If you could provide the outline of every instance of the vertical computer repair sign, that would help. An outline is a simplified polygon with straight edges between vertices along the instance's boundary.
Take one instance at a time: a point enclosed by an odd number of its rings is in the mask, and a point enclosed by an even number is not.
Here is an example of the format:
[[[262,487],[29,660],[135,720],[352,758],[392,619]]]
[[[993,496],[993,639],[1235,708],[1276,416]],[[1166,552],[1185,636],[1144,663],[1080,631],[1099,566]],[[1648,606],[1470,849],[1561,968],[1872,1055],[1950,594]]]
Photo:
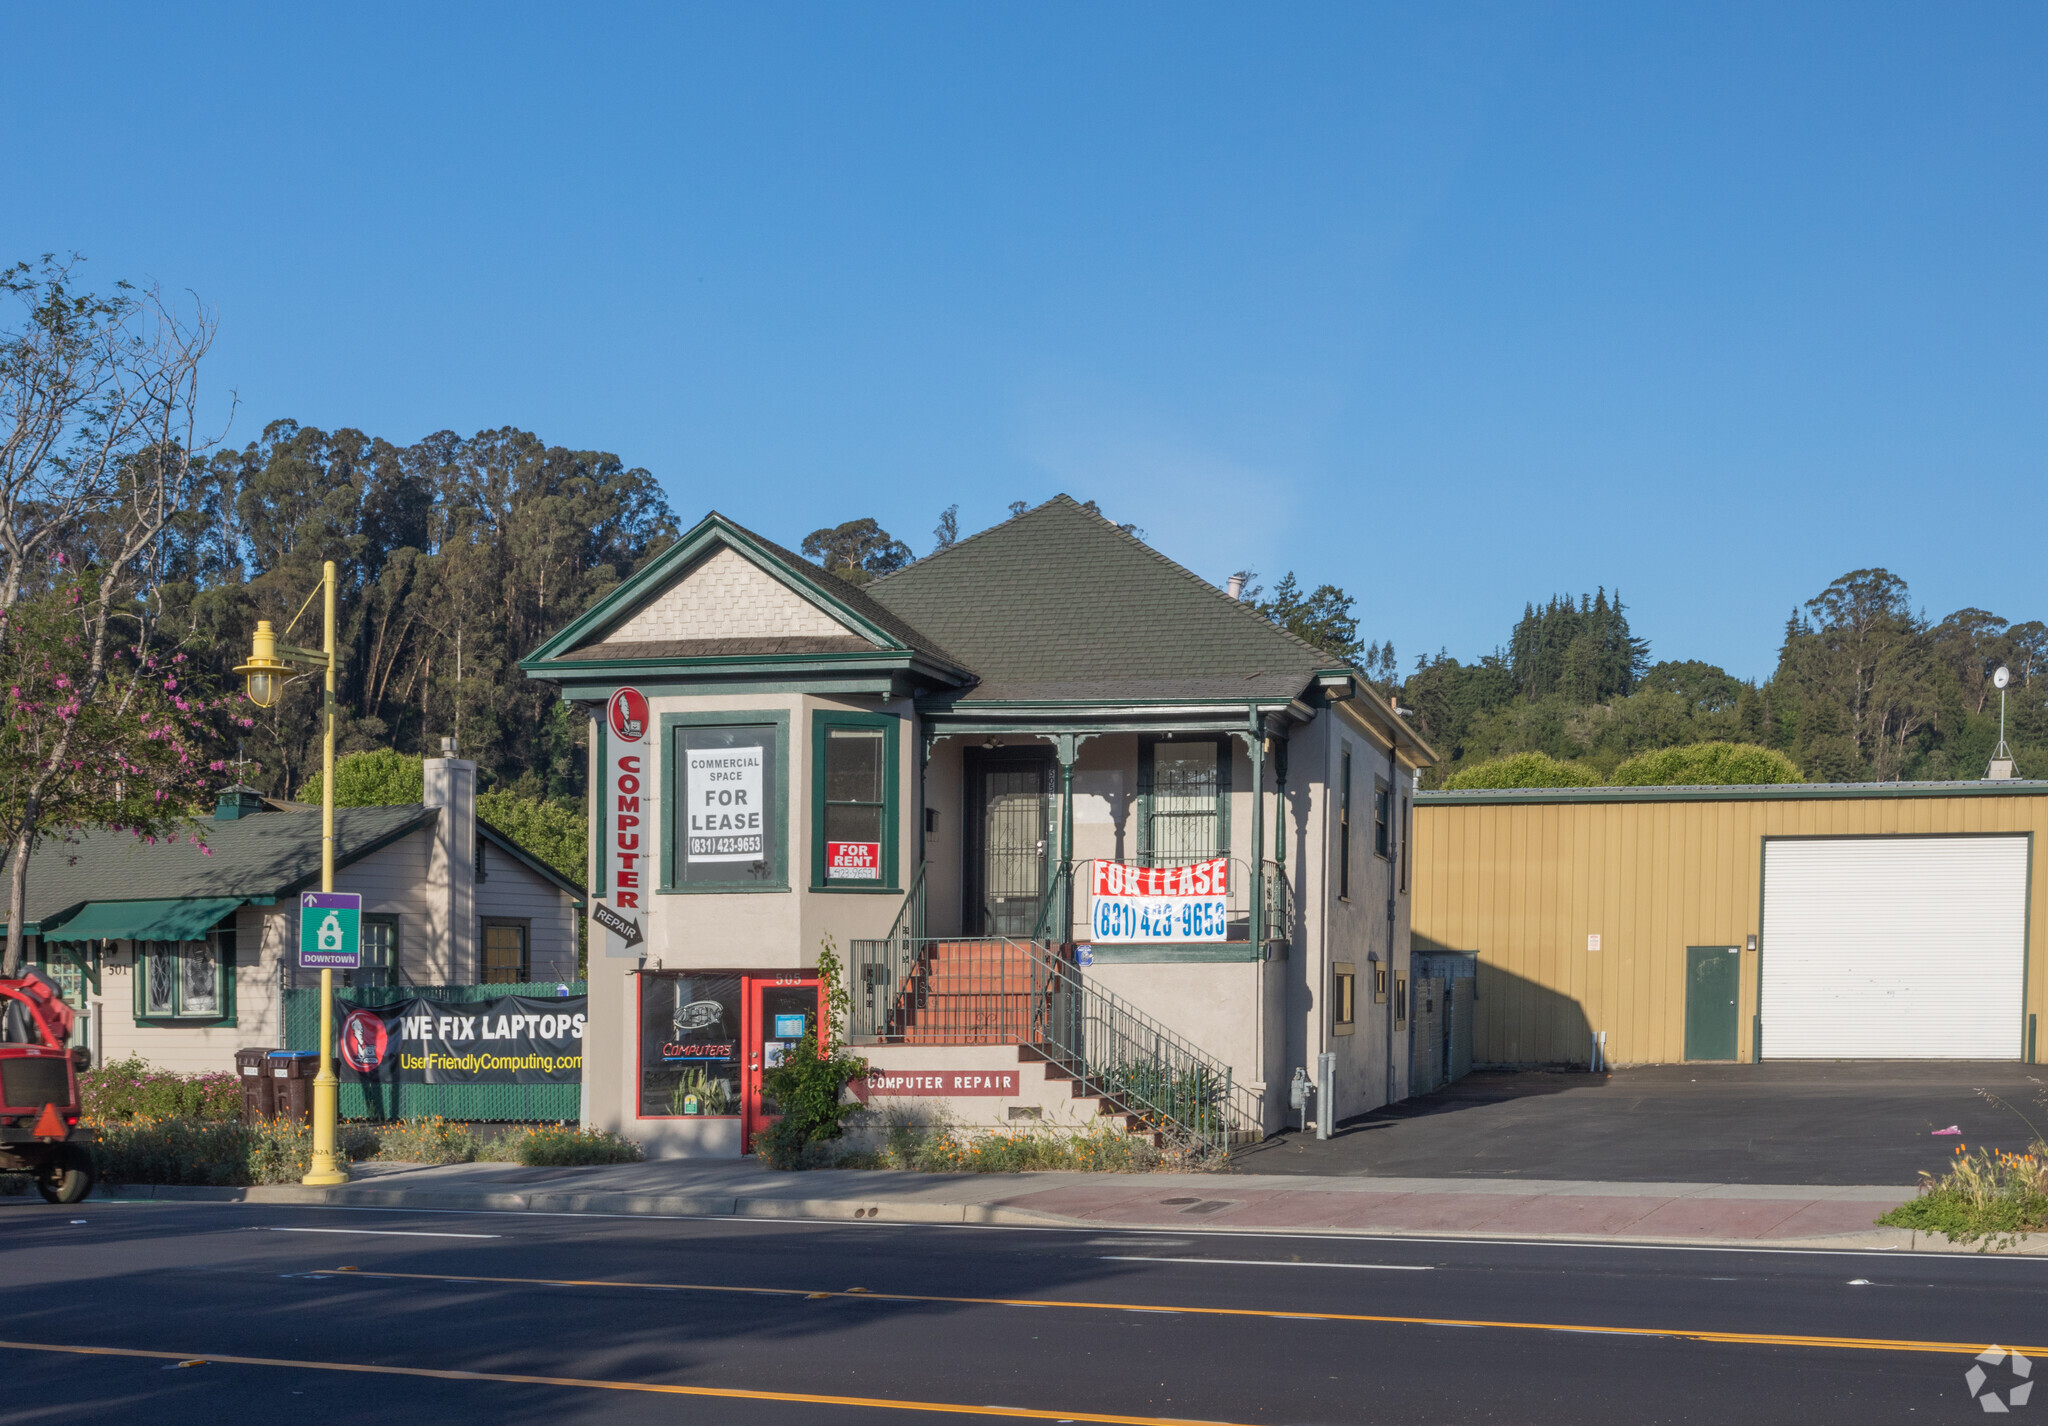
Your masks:
[[[652,810],[650,709],[646,697],[637,688],[621,688],[611,696],[606,709],[606,751],[602,791],[604,810],[601,829],[609,878],[608,895],[593,903],[591,919],[604,929],[606,956],[637,957],[644,951],[646,892],[650,872],[651,844],[647,834]]]

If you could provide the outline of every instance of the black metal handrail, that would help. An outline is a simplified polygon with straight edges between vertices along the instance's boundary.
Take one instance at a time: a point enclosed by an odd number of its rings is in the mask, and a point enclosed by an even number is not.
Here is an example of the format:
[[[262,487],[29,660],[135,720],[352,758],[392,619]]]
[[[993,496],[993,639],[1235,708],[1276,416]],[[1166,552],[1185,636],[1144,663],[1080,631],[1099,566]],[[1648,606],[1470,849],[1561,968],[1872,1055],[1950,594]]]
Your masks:
[[[1012,1044],[1029,1048],[1077,1081],[1079,1094],[1097,1097],[1179,1147],[1218,1152],[1264,1133],[1261,1098],[1235,1082],[1231,1070],[1120,998],[1085,981],[1062,949],[1014,938],[918,939],[899,937],[851,942],[854,1003],[851,1031],[855,1043]]]

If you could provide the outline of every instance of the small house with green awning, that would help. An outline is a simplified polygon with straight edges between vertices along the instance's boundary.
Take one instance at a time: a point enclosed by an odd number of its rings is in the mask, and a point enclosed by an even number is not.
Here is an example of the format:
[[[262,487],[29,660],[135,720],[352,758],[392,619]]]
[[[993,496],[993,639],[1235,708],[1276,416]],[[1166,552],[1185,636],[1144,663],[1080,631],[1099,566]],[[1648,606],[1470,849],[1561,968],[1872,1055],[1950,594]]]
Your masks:
[[[151,841],[124,832],[94,831],[40,845],[30,861],[26,923],[28,955],[81,1011],[76,1036],[100,1057],[136,1056],[160,1068],[184,1071],[231,1070],[237,1048],[283,1045],[283,991],[317,981],[317,972],[297,970],[298,894],[321,887],[322,820],[319,808],[267,799],[252,788],[236,785],[220,794],[215,811],[182,834]],[[362,969],[344,973],[347,984],[419,986],[574,979],[581,889],[475,816],[475,764],[446,757],[425,762],[423,803],[336,811],[335,890],[363,895]]]

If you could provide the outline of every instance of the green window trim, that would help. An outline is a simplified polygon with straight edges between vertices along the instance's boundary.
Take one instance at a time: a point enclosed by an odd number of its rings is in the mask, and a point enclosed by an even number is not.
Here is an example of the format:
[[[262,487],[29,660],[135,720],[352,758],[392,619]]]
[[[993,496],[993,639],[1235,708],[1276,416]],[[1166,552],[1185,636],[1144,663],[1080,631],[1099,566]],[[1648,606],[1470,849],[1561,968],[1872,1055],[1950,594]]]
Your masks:
[[[820,710],[812,716],[810,835],[810,889],[815,891],[900,894],[898,850],[901,812],[900,754],[903,720],[895,715]],[[871,883],[829,880],[826,875],[826,746],[833,729],[880,730],[883,734],[881,880]]]
[[[1139,741],[1139,751],[1136,844],[1139,865],[1150,865],[1155,854],[1153,821],[1154,817],[1156,750],[1162,743],[1173,747],[1208,746],[1215,750],[1217,761],[1216,816],[1216,855],[1231,856],[1230,808],[1232,785],[1233,743],[1228,735],[1173,737],[1142,735]]]
[[[238,1011],[236,1001],[237,934],[232,923],[208,932],[209,939],[216,939],[216,990],[218,1009],[187,1014],[182,1012],[183,986],[182,975],[173,975],[174,1013],[169,1015],[148,1012],[145,994],[151,946],[164,943],[146,941],[133,943],[132,991],[134,1024],[141,1028],[236,1028]]]
[[[663,713],[659,716],[661,855],[658,883],[653,894],[742,894],[789,891],[789,773],[790,713],[782,708],[723,712]],[[677,837],[676,812],[682,800],[681,762],[675,755],[679,730],[700,727],[728,727],[750,725],[773,726],[775,761],[770,797],[775,819],[767,840],[767,873],[763,880],[678,884],[675,879]]]

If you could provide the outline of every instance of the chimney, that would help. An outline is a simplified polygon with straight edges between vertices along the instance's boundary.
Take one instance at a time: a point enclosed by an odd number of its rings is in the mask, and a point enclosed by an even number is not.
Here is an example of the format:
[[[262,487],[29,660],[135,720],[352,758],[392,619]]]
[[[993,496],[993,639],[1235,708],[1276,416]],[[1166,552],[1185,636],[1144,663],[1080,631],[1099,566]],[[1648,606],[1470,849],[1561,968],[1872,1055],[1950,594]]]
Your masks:
[[[1241,601],[1247,574],[1243,572],[1237,572],[1229,576],[1227,584],[1227,596],[1234,601]]]
[[[425,970],[446,985],[480,982],[482,971],[475,892],[476,808],[476,763],[447,756],[423,763],[423,803],[440,811],[431,835],[425,887],[429,905],[427,937],[432,963]],[[451,750],[453,739],[443,739],[444,751]]]

